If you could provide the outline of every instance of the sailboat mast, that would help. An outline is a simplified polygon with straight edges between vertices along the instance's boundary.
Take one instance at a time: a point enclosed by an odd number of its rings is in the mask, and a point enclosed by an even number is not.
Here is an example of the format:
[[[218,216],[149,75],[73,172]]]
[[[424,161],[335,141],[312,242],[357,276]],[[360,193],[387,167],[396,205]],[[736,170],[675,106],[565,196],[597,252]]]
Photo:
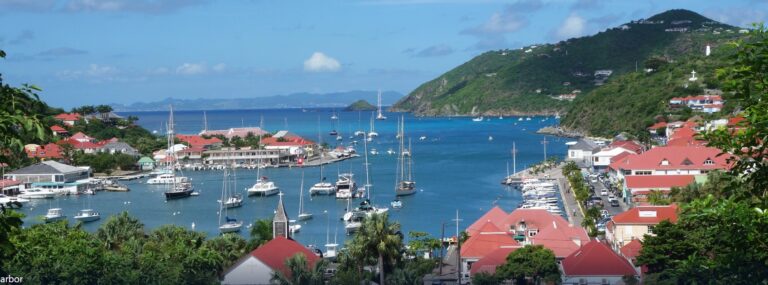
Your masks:
[[[366,198],[370,200],[370,194],[372,187],[371,183],[370,185],[369,166],[368,157],[367,140],[363,140],[364,142],[364,148],[365,158],[364,163],[366,178],[366,185],[365,183],[366,191]]]
[[[380,117],[382,116],[381,101],[381,91],[379,88],[378,93],[378,117]]]
[[[304,171],[302,167],[302,177],[300,185],[300,191],[299,212],[297,217],[301,216],[301,215],[303,212],[303,196],[304,178]]]
[[[411,138],[409,138],[408,157],[408,181],[413,181],[412,176],[412,155],[411,142]]]
[[[513,159],[513,174],[517,173],[516,170],[516,154],[517,152],[515,142],[513,142],[513,147],[512,151]]]
[[[207,116],[206,111],[204,111],[203,122],[204,120],[203,125],[203,131],[205,134],[208,130]]]

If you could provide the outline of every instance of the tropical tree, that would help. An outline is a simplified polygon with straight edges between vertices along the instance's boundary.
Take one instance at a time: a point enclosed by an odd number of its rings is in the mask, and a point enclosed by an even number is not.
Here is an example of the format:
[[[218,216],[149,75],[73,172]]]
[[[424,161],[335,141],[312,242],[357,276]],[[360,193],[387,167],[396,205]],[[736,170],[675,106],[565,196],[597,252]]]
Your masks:
[[[669,196],[663,192],[659,190],[651,190],[648,195],[647,197],[649,204],[654,205],[669,205],[671,200],[667,197]]]
[[[273,225],[271,219],[257,219],[252,226],[250,231],[250,235],[249,248],[254,249],[272,240],[273,236]]]
[[[516,250],[510,253],[506,260],[506,263],[498,267],[496,273],[498,278],[505,280],[514,280],[516,284],[527,284],[527,280],[531,279],[534,284],[539,284],[541,280],[548,283],[560,281],[560,273],[554,253],[541,245],[527,245],[522,248]]]
[[[305,256],[301,253],[297,253],[285,261],[285,265],[289,272],[288,274],[278,270],[272,272],[271,281],[281,285],[319,285],[324,284],[323,276],[326,265],[325,260],[319,259],[312,267],[308,262]]]
[[[123,212],[119,214],[112,216],[103,224],[99,228],[96,233],[96,236],[107,249],[116,249],[121,247],[121,245],[130,240],[145,238],[144,225],[136,218],[129,216],[127,212]]]
[[[496,275],[485,272],[478,272],[472,276],[472,284],[475,285],[494,285],[502,283]]]
[[[389,223],[387,212],[383,214],[374,214],[364,220],[359,230],[351,241],[349,242],[348,247],[353,258],[359,262],[366,263],[370,261],[369,257],[376,257],[376,263],[378,267],[380,284],[384,284],[387,269],[393,270],[395,262],[401,258],[403,246],[399,223]]]

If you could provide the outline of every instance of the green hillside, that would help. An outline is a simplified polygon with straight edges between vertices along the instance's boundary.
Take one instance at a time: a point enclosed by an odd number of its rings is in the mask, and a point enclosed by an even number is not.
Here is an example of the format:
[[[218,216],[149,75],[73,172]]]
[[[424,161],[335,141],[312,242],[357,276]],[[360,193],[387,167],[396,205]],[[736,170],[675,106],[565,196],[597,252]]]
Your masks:
[[[597,89],[595,70],[612,70],[612,75],[604,82],[610,82],[615,78],[642,67],[643,62],[654,55],[672,59],[695,53],[703,53],[705,43],[717,45],[738,35],[736,28],[711,20],[688,10],[671,10],[641,21],[635,21],[590,36],[562,41],[558,43],[530,46],[515,50],[490,51],[482,54],[429,82],[423,84],[393,106],[395,111],[410,111],[420,115],[525,114],[547,114],[566,111],[571,103],[552,99],[556,95],[570,93],[577,89],[585,94]],[[685,32],[671,31],[667,29],[685,29]]]
[[[356,101],[348,106],[343,110],[347,111],[372,111],[377,110],[377,107],[364,100],[361,99]]]

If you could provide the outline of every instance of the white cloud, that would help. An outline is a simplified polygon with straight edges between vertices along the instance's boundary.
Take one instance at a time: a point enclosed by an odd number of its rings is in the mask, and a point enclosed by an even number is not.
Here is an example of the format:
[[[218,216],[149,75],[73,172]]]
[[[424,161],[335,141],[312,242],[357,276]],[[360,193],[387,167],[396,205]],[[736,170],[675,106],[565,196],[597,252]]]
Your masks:
[[[214,65],[212,68],[213,71],[218,72],[222,72],[226,70],[226,64],[222,63],[221,63]]]
[[[188,63],[184,63],[176,68],[176,73],[186,75],[193,75],[202,74],[206,72],[207,68],[205,64]]]
[[[149,70],[150,75],[151,74],[158,75],[162,75],[170,73],[170,71],[168,68],[164,67],[159,67]]]
[[[304,61],[304,70],[311,72],[334,72],[340,70],[341,66],[338,60],[328,56],[321,52],[314,52],[309,59]]]
[[[64,70],[56,73],[57,77],[61,79],[69,80],[74,79],[86,79],[99,81],[106,80],[114,80],[120,72],[116,67],[105,65],[94,64],[90,64],[87,69],[79,70]]]
[[[560,39],[565,39],[583,36],[586,28],[586,20],[583,18],[575,14],[572,14],[564,20],[560,27],[556,30],[556,36]]]

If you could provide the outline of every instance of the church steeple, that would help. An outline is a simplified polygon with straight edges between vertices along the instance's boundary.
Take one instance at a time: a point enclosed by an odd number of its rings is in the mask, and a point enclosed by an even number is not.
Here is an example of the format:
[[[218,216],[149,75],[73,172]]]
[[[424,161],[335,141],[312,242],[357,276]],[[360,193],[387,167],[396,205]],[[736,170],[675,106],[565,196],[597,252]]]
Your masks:
[[[273,221],[273,239],[279,236],[286,237],[284,238],[289,238],[289,220],[284,208],[283,200],[282,199],[283,193],[281,192],[277,195],[279,196],[279,200]]]

